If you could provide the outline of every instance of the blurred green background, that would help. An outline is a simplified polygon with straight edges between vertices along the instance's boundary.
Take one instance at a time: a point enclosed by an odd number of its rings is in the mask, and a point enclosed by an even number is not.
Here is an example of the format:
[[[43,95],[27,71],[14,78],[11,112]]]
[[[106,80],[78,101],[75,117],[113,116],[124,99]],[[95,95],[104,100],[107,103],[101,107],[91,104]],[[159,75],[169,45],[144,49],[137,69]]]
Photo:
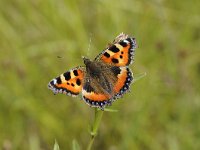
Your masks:
[[[113,0],[58,0],[0,0],[0,113],[0,146],[7,150],[52,150],[55,139],[57,140],[61,150],[71,149],[73,139],[77,140],[83,150],[87,147],[90,137],[88,131],[88,127],[93,117],[93,110],[78,98],[73,98],[60,94],[54,96],[52,92],[47,89],[47,84],[51,79],[72,68],[83,64],[81,56],[93,58],[103,50],[119,33],[123,32],[135,37],[139,47],[136,51],[134,64],[130,66],[135,74],[147,72],[147,76],[138,81],[131,86],[131,93],[126,94],[123,98],[113,103],[112,108],[120,111],[116,113],[105,112],[101,124],[98,136],[96,137],[93,149],[98,150],[185,150],[200,150],[200,144],[200,28],[200,0],[152,0],[148,1],[130,0],[119,1]]]

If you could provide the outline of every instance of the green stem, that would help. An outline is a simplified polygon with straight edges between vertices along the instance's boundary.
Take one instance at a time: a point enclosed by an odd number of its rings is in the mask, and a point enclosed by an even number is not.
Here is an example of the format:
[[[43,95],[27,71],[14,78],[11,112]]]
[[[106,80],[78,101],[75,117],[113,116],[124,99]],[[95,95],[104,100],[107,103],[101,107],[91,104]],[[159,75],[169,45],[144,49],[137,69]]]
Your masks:
[[[103,115],[103,112],[105,111],[99,110],[96,108],[95,109],[95,113],[94,120],[90,134],[91,136],[90,141],[88,145],[87,150],[91,150],[94,140],[95,136],[96,137],[99,126]]]

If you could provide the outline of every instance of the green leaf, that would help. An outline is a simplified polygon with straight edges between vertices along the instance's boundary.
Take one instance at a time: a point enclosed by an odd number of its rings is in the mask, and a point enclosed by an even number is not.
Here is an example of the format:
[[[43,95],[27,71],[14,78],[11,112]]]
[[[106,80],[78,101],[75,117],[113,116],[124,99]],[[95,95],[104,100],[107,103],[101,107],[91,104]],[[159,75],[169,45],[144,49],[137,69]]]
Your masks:
[[[104,111],[111,112],[118,112],[118,110],[107,108],[105,108]]]
[[[74,139],[72,142],[72,150],[80,150],[80,147],[77,141]]]
[[[137,73],[134,77],[133,83],[134,82],[135,82],[146,76],[146,72],[138,74]]]
[[[54,149],[52,150],[60,150],[59,146],[56,140],[55,139]]]

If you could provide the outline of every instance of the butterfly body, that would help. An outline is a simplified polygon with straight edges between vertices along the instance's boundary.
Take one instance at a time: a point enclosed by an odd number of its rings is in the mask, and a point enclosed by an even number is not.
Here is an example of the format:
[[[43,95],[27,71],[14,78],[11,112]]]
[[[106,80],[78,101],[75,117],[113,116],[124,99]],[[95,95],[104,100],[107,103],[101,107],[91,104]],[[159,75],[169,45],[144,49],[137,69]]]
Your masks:
[[[119,98],[128,91],[133,79],[132,72],[127,66],[132,63],[133,59],[134,51],[136,47],[136,43],[134,38],[128,37],[128,35],[120,34],[106,49],[93,60],[83,57],[83,62],[84,60],[85,67],[78,67],[66,72],[55,78],[49,82],[48,86],[55,94],[60,93],[66,94],[72,96],[76,96],[81,94],[83,100],[89,105],[93,107],[98,107],[102,109],[106,106],[111,104],[115,99]]]
[[[116,82],[117,78],[116,76],[115,78],[113,71],[112,71],[114,67],[110,66],[112,65],[105,64],[101,62],[95,61],[90,61],[90,59],[88,63],[88,60],[84,58],[84,62],[86,66],[86,74],[85,83],[89,82],[95,90],[96,91],[99,93],[100,91],[101,93],[104,92],[106,94],[110,94],[110,96],[113,92],[114,83]]]

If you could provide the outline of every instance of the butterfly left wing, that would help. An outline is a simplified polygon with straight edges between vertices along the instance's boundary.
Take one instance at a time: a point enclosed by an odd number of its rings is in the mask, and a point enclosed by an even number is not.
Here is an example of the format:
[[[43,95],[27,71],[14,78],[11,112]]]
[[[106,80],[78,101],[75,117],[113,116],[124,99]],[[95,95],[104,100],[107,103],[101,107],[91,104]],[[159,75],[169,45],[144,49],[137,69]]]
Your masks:
[[[50,89],[55,93],[53,94],[61,93],[66,94],[72,96],[77,96],[81,92],[83,85],[83,80],[85,72],[84,68],[82,67],[77,67],[75,68],[70,70],[53,79],[49,82],[48,87]]]
[[[135,49],[136,47],[136,42],[135,38],[129,37],[128,35],[121,33],[120,35],[116,37],[112,44],[109,45],[107,49],[106,49],[95,58],[96,61],[102,61],[105,63],[111,64],[115,66],[127,66],[133,62]]]

